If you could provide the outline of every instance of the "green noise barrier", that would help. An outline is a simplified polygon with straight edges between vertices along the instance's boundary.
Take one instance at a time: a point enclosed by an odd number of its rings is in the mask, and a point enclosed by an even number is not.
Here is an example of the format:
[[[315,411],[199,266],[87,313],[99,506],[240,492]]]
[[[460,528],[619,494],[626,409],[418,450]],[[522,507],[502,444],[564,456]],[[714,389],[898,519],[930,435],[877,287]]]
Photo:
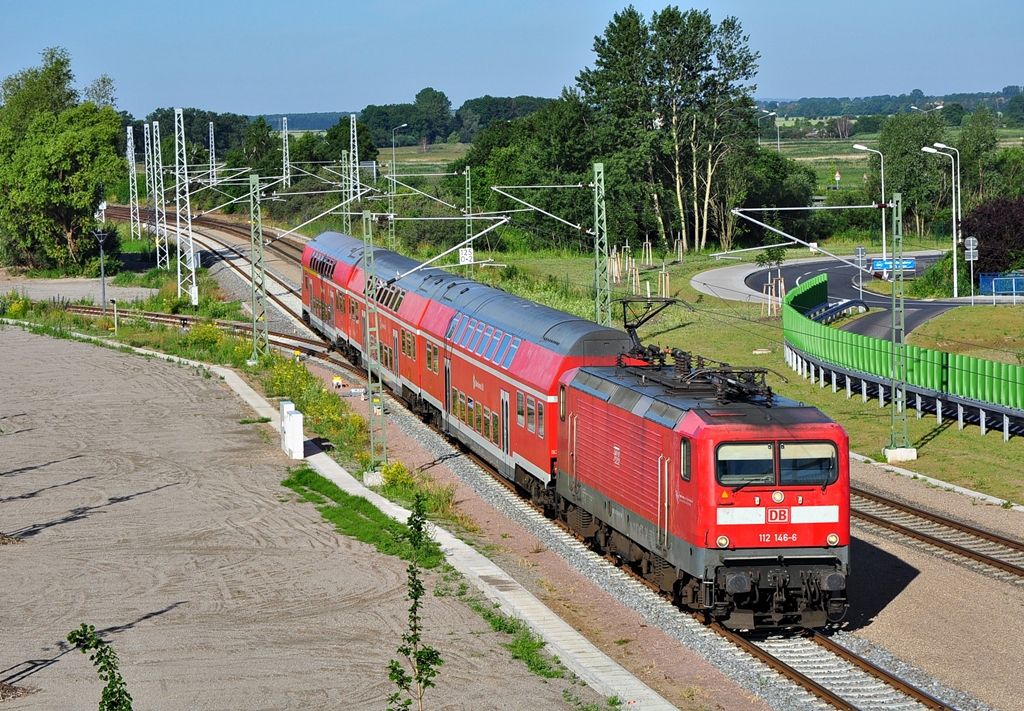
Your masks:
[[[790,290],[784,298],[782,321],[785,340],[795,348],[817,359],[845,369],[864,373],[883,380],[892,378],[892,342],[835,329],[811,320],[803,315],[828,301],[827,274],[820,274]],[[907,384],[919,388],[1009,408],[1024,409],[1024,367],[908,345],[906,349]]]

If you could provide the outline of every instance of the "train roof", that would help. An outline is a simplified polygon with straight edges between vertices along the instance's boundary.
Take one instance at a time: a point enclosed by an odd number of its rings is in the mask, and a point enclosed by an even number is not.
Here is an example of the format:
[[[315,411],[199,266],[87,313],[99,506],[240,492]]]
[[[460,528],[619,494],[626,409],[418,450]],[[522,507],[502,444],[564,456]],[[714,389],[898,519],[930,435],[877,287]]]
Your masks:
[[[707,379],[700,377],[691,379],[677,377],[676,366],[595,366],[579,368],[569,386],[672,429],[676,427],[688,411],[693,411],[708,424],[728,424],[734,421],[729,416],[757,413],[770,416],[773,421],[781,425],[832,422],[828,417],[815,408],[775,395],[769,397],[755,396],[740,400],[722,402],[720,389]]]
[[[627,334],[531,301],[496,288],[434,267],[427,267],[394,282],[398,287],[444,305],[509,333],[563,355],[617,355],[628,350],[632,345]],[[328,256],[356,267],[361,267],[364,247],[362,240],[336,232],[326,232],[309,241],[308,246]],[[374,255],[376,275],[385,280],[401,275],[419,266],[420,262],[376,246]]]

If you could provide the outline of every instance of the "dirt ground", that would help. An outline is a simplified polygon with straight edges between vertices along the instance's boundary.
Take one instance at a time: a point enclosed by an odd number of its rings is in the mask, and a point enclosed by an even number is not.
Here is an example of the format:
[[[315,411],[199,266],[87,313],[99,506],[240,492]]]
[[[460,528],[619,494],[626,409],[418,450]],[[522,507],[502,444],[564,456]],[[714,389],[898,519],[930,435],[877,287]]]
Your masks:
[[[115,646],[128,687],[139,709],[214,709],[383,708],[392,687],[385,672],[406,624],[405,563],[335,533],[310,504],[297,503],[280,484],[289,464],[263,425],[238,424],[252,415],[226,386],[189,368],[78,343],[35,336],[7,326],[0,335],[0,530],[23,538],[21,543],[0,546],[0,640],[0,680],[36,692],[3,702],[4,709],[91,709],[98,703],[102,685],[86,657],[69,648],[64,638],[84,621],[96,626]],[[482,619],[456,599],[429,596],[425,605],[426,641],[439,649],[445,662],[428,704],[435,709],[495,709],[572,708],[563,701],[563,688],[589,702],[597,700],[591,691],[562,680],[542,681],[514,660]]]

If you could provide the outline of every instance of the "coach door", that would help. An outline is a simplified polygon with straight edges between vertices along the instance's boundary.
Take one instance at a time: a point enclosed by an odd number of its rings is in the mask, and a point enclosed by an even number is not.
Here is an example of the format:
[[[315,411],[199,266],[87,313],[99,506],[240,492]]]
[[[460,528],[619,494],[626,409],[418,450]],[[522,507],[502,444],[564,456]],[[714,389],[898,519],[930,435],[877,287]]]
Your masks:
[[[508,456],[510,453],[509,430],[509,392],[502,390],[501,393],[501,445],[504,455]]]
[[[451,363],[450,358],[446,357],[444,369],[444,421],[445,425],[443,429],[448,430],[448,418],[451,416],[453,404],[452,399],[451,376]]]

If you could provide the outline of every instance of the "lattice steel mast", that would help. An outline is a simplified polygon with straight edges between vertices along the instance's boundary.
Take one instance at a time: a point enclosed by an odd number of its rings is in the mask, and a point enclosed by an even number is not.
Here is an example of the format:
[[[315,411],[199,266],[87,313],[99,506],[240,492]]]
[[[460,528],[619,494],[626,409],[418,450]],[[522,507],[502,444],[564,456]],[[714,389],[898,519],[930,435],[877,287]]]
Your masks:
[[[215,147],[214,122],[210,121],[208,125],[208,145],[210,181],[210,185],[212,186],[216,184],[216,156]]]
[[[472,208],[471,175],[471,170],[469,164],[465,168],[465,211],[466,217],[465,228],[465,237],[468,241],[473,236],[472,219]],[[473,272],[473,266],[469,265],[469,272],[471,276]]]
[[[251,236],[250,256],[252,293],[252,320],[253,350],[248,364],[254,365],[269,352],[269,344],[266,279],[264,255],[264,245],[259,183],[259,176],[251,173],[249,189]]]
[[[362,222],[364,249],[363,255],[364,291],[366,297],[367,379],[367,392],[369,400],[369,408],[370,470],[375,470],[387,462],[386,435],[386,420],[384,412],[382,372],[381,374],[379,327],[377,296],[379,284],[375,271],[375,264],[371,212],[363,211]]]
[[[596,312],[595,321],[600,325],[612,327],[611,311],[611,298],[608,239],[607,234],[607,217],[606,213],[604,171],[603,163],[594,163],[594,211],[595,225],[594,229],[595,257],[595,308]]]
[[[139,201],[136,168],[136,159],[133,127],[129,125],[126,129],[126,153],[129,182],[130,226],[131,240],[142,240],[139,208]]]
[[[906,401],[906,354],[903,264],[902,203],[901,193],[894,193],[892,197],[893,215],[892,255],[893,263],[892,302],[892,363],[891,394],[891,435],[888,450],[910,450],[907,432]]]
[[[347,235],[352,235],[352,226],[351,211],[353,207],[352,199],[353,195],[352,185],[350,173],[350,164],[348,158],[348,150],[342,150],[342,168],[341,172],[342,182],[343,209],[342,216],[342,232]]]
[[[147,220],[147,231],[155,232],[155,208],[153,180],[152,146],[150,134],[150,126],[147,122],[143,124],[144,142],[144,160],[146,180],[146,192],[148,209]]]
[[[153,124],[154,176],[154,209],[156,240],[157,264],[158,268],[169,269],[169,250],[166,220],[166,211],[164,203],[164,179],[162,157],[162,151],[159,122],[154,120]]]
[[[193,306],[198,305],[198,290],[196,278],[196,263],[193,240],[189,196],[186,143],[182,108],[175,108],[175,163],[176,227],[178,251],[177,267],[178,297],[187,294]],[[184,209],[184,220],[182,213]]]
[[[291,187],[291,170],[289,148],[289,144],[288,121],[287,117],[282,117],[282,146],[283,168],[283,183],[286,188]]]

